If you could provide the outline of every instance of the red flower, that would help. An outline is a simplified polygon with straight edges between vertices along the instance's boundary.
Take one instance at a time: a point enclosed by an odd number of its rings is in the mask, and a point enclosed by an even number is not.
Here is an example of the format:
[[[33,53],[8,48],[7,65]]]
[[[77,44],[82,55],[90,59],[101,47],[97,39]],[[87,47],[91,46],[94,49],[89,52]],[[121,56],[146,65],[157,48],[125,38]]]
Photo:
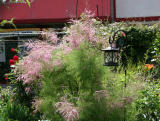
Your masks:
[[[16,52],[14,48],[11,48],[11,52],[15,53]]]
[[[5,80],[8,80],[8,77],[6,77]]]
[[[16,54],[13,58],[14,61],[18,61],[19,59],[19,58]]]
[[[122,37],[125,37],[126,36],[124,32],[121,33]]]
[[[9,65],[14,65],[15,63],[16,62],[12,59],[9,60]]]

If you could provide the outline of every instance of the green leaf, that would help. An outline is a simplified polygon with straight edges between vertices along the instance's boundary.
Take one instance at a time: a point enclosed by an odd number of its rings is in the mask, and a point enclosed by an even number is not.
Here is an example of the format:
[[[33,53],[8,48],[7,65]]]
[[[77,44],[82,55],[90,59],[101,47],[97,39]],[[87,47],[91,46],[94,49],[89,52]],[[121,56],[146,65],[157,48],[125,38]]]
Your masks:
[[[7,22],[10,24],[15,28],[16,28],[16,26],[13,21],[14,21],[14,18],[13,18],[9,21]]]
[[[2,23],[1,21],[0,25],[3,26],[8,23],[8,20],[2,20]]]
[[[15,29],[16,27],[17,26],[13,23],[14,19],[13,17],[12,19],[8,21],[9,20],[3,20],[0,22],[0,26],[4,26],[6,24],[11,24]]]
[[[30,8],[31,4],[29,0],[26,0],[27,3]]]

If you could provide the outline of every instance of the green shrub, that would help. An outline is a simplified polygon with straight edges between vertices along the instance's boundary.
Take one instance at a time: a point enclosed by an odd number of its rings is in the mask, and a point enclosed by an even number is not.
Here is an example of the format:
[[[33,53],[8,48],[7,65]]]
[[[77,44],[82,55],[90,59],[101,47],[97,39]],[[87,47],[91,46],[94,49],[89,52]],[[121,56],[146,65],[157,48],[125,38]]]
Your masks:
[[[132,27],[134,28],[130,28],[132,29],[128,31],[126,36],[127,36],[126,40],[127,40],[126,44],[127,48],[125,49],[124,49],[123,53],[127,59],[125,58],[123,59],[123,63],[126,64],[126,61],[124,61],[128,59],[131,60],[132,64],[138,64],[140,62],[146,62],[144,61],[146,57],[145,55],[148,50],[152,48],[152,45],[156,37],[156,33],[155,31],[151,29],[151,30],[148,28],[142,29],[136,28]]]
[[[11,121],[11,120],[26,121],[31,121],[32,119],[31,113],[30,113],[28,108],[19,104],[18,104],[14,102],[8,101],[5,107],[5,111],[4,109],[3,112],[2,117],[6,120],[4,121],[8,120]]]
[[[106,43],[108,42],[109,38],[109,36],[113,36],[116,31],[120,30],[124,30],[126,33],[126,37],[125,48],[123,48],[122,56],[122,60],[121,61],[123,66],[125,66],[128,60],[129,61],[134,65],[138,65],[139,62],[144,62],[144,64],[147,60],[147,63],[151,61],[151,51],[153,50],[152,48],[154,41],[158,36],[156,35],[157,33],[157,26],[155,25],[143,25],[141,24],[133,25],[125,23],[113,23],[111,24],[103,25],[102,24],[100,28],[97,28],[97,33],[105,38],[106,38]],[[118,35],[121,36],[121,34],[119,31]],[[148,58],[145,56],[148,55]]]
[[[146,89],[141,92],[141,96],[137,102],[136,104],[138,112],[137,116],[137,120],[140,121],[159,121],[160,119],[160,95],[159,97],[160,92],[159,87],[160,85],[158,84],[151,84],[145,88]]]
[[[143,85],[142,79],[139,74],[140,69],[137,72],[136,68],[132,69],[128,69],[127,78],[127,86],[124,90],[124,83],[125,77],[123,71],[118,73],[113,74],[110,72],[108,67],[103,67],[103,57],[101,52],[93,47],[89,47],[88,43],[83,43],[78,49],[72,50],[72,52],[67,55],[62,55],[63,65],[59,66],[55,66],[52,70],[43,70],[43,76],[42,83],[43,87],[40,93],[40,98],[43,102],[39,103],[40,108],[40,112],[43,112],[45,119],[50,119],[56,121],[64,119],[56,111],[55,105],[57,102],[61,102],[62,97],[69,102],[71,102],[74,106],[78,108],[79,113],[79,117],[78,121],[98,121],[96,120],[105,121],[118,121],[116,120],[123,121],[124,119],[124,110],[126,106],[126,116],[127,121],[132,121],[136,120],[136,109],[134,103],[138,96],[138,91],[142,89]]]
[[[93,48],[88,48],[88,43],[84,43],[79,47],[81,48],[73,50],[70,54],[66,55],[63,56],[63,63],[64,64],[59,67],[55,67],[50,71],[43,71],[43,78],[42,82],[43,88],[40,94],[42,99],[44,103],[43,103],[41,108],[43,112],[48,118],[56,120],[57,119],[53,118],[58,116],[52,114],[55,110],[54,106],[56,102],[59,102],[61,97],[65,97],[76,106],[79,106],[79,102],[81,98],[85,101],[85,97],[81,95],[85,95],[86,98],[87,96],[87,100],[91,97],[92,97],[95,91],[103,89],[102,82],[105,76],[103,64],[103,56],[100,57],[100,51],[95,52],[97,50],[92,47]]]
[[[31,113],[27,107],[19,104],[17,103],[16,102],[14,96],[14,94],[11,88],[6,88],[8,89],[1,89],[0,96],[0,121],[16,121],[14,120],[23,121],[29,121],[33,120]]]

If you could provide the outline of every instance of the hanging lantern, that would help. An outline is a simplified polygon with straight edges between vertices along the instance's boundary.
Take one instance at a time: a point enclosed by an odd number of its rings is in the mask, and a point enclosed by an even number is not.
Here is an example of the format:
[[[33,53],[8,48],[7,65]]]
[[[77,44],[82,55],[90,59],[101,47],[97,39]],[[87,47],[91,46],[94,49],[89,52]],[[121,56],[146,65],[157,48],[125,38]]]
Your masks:
[[[118,63],[120,52],[121,48],[122,50],[125,45],[126,37],[126,32],[123,30],[119,30],[115,32],[112,38],[112,41],[110,36],[109,41],[110,47],[105,48],[107,49],[102,49],[103,52],[104,50],[104,66],[116,66],[120,65]],[[121,33],[121,35],[118,34]]]
[[[112,47],[107,47],[106,49],[102,49],[103,52],[104,50],[104,63],[105,61],[104,66],[118,66],[119,64],[118,65],[119,53],[119,48],[117,48],[110,46]]]

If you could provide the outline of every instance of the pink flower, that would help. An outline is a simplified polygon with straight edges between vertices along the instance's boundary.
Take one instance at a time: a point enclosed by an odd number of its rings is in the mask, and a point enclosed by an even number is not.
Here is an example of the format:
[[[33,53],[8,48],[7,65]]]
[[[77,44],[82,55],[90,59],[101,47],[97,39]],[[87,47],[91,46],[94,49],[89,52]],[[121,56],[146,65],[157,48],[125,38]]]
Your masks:
[[[39,105],[40,106],[42,104],[43,100],[42,99],[38,99],[38,97],[35,97],[33,100],[32,104],[33,108],[34,108],[33,113],[35,113],[39,111],[40,111]]]
[[[55,44],[58,44],[58,40],[57,36],[55,32],[42,32],[42,36],[46,38],[46,40]]]
[[[77,20],[73,20],[72,22],[73,26],[72,24],[71,26],[67,31],[69,34],[64,38],[68,43],[69,41],[69,43],[72,48],[73,49],[77,49],[80,45],[82,42],[86,41],[93,45],[94,47],[97,44],[102,43],[96,33],[96,27],[94,23],[94,20],[92,18],[94,15],[89,11],[85,11],[85,12],[83,16],[83,21]]]
[[[51,60],[52,56],[52,52],[54,51],[56,47],[44,41],[35,41],[34,43],[30,43],[28,44],[31,49],[28,54],[29,55],[25,57],[21,60],[19,62],[17,65],[17,70],[18,74],[19,72],[21,73],[18,78],[18,80],[23,80],[23,84],[31,84],[35,82],[33,81],[41,78],[41,72],[42,68],[52,68],[53,62],[53,60]],[[50,67],[45,67],[48,66]]]
[[[56,111],[60,113],[66,121],[73,121],[78,119],[79,118],[79,114],[76,108],[72,106],[74,105],[73,104],[68,102],[65,100],[66,101],[59,102],[55,104],[56,110]]]
[[[57,44],[58,40],[57,35],[56,34],[52,32],[52,33],[49,34],[51,41],[55,44]]]
[[[65,55],[71,52],[72,50],[70,47],[66,46],[64,46],[63,53]]]
[[[27,94],[30,92],[31,88],[30,87],[26,87],[25,90]]]

